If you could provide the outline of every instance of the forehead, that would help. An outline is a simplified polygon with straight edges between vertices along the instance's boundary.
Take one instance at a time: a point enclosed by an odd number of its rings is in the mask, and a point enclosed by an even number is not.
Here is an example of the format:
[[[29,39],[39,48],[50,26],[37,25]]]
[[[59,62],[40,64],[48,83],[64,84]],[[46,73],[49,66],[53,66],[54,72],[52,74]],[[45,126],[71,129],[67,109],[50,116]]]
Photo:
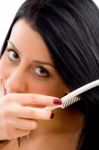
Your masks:
[[[18,21],[17,21],[13,27],[9,40],[12,41],[16,48],[28,56],[29,56],[29,60],[30,58],[34,59],[32,58],[42,59],[46,61],[52,61],[50,56],[49,51],[46,45],[41,36],[37,31],[33,30],[27,22],[23,19],[22,19]]]

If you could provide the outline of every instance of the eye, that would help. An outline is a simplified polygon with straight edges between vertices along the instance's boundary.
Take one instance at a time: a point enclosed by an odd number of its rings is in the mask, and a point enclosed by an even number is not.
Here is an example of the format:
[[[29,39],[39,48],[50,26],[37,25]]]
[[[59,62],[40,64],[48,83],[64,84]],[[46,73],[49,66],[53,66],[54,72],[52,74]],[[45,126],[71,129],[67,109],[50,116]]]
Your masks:
[[[15,61],[15,62],[19,61],[19,56],[16,51],[12,49],[8,49],[7,52],[8,50],[8,57],[11,61]]]
[[[49,73],[47,69],[42,66],[38,67],[35,69],[35,71],[38,76],[45,77],[49,77]]]

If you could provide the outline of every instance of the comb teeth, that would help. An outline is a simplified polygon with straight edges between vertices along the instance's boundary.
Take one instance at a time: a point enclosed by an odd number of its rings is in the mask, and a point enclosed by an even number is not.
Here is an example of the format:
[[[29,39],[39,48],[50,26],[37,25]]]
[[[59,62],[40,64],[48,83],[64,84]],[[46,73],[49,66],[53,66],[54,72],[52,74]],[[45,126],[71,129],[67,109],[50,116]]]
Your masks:
[[[66,101],[64,101],[62,107],[63,109],[68,106],[80,100],[80,98],[79,97],[76,97],[69,99]]]
[[[52,110],[53,110],[57,108],[63,108],[63,110],[66,106],[67,107],[72,104],[80,100],[80,98],[78,96],[84,92],[88,91],[89,90],[98,86],[99,86],[99,79],[95,81],[94,81],[83,86],[73,91],[61,98],[62,102],[63,102],[62,105],[56,106],[52,106],[46,107],[43,109]]]

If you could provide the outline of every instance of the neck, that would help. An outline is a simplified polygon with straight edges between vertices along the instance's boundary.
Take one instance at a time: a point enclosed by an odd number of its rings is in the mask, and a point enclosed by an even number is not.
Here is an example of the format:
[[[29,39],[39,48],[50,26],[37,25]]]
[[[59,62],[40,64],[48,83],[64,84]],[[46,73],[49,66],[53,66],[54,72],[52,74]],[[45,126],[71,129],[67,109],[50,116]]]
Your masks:
[[[33,132],[33,136],[35,135],[39,135],[37,134],[38,132],[40,136],[40,132],[42,135],[42,133],[44,134],[48,134],[52,133],[56,135],[57,134],[71,134],[75,133],[74,134],[82,128],[83,121],[83,117],[82,113],[77,110],[70,110],[70,108],[68,109],[63,109],[65,110],[59,109],[53,111],[55,116],[54,118],[48,121],[39,121],[38,124],[38,128],[34,131]]]

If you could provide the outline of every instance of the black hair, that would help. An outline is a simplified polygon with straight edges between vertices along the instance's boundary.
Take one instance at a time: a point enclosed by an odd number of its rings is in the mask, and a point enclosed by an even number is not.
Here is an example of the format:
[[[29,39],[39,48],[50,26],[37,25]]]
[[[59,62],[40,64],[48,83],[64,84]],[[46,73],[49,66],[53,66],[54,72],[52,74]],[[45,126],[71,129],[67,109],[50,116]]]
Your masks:
[[[19,19],[24,18],[32,28],[39,32],[46,44],[50,52],[51,56],[56,68],[66,85],[73,90],[78,88],[83,85],[93,81],[99,79],[99,11],[95,3],[91,0],[26,0],[21,6],[18,11],[11,25],[7,35],[4,42],[1,53],[1,58],[4,52],[13,27],[14,25]],[[84,115],[85,121],[81,136],[78,145],[78,150],[90,150],[99,149],[98,139],[99,131],[99,89],[98,87],[91,90],[80,95],[81,100],[73,105],[78,108]]]

